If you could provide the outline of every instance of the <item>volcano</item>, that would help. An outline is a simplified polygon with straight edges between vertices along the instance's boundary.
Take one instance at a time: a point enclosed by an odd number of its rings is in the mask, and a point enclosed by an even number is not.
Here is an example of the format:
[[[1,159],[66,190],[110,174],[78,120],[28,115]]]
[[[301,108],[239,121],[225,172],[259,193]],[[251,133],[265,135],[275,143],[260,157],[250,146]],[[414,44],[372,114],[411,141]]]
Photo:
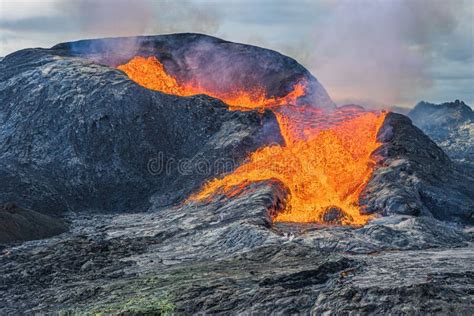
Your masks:
[[[86,40],[59,44],[49,49],[24,49],[0,60],[0,204],[17,205],[0,209],[8,219],[23,216],[31,221],[16,226],[14,235],[5,235],[0,260],[0,313],[78,312],[83,313],[251,313],[398,312],[405,311],[405,304],[422,305],[422,311],[469,311],[472,305],[470,264],[473,258],[468,225],[473,225],[474,180],[463,165],[449,156],[404,115],[352,105],[336,106],[318,80],[295,60],[268,49],[234,43],[200,34],[177,34],[155,36]],[[458,258],[451,265],[424,264],[432,258]],[[31,234],[32,227],[46,227],[44,221],[52,223],[55,232]],[[382,266],[394,279],[376,272]],[[25,240],[47,237],[56,234],[53,238],[19,243]]]
[[[326,210],[337,210],[341,217],[341,223],[363,225],[369,217],[360,214],[358,203],[359,194],[364,188],[371,174],[371,153],[378,147],[376,136],[385,115],[354,110],[350,111],[339,110],[326,112],[317,109],[317,105],[297,105],[298,99],[306,95],[305,79],[296,82],[288,94],[278,97],[267,97],[266,89],[259,86],[244,87],[231,83],[229,91],[209,90],[205,87],[207,79],[192,78],[187,82],[182,82],[167,74],[162,64],[154,56],[146,58],[136,56],[126,64],[117,67],[142,86],[155,90],[182,96],[205,94],[221,99],[233,110],[258,110],[273,109],[285,142],[283,146],[271,146],[252,153],[248,163],[242,165],[229,176],[209,182],[201,192],[192,195],[191,200],[203,200],[218,192],[231,196],[237,194],[249,183],[272,179],[279,179],[288,191],[285,209],[275,213],[275,221],[323,222]],[[304,117],[321,117],[316,128],[296,118],[295,112]]]

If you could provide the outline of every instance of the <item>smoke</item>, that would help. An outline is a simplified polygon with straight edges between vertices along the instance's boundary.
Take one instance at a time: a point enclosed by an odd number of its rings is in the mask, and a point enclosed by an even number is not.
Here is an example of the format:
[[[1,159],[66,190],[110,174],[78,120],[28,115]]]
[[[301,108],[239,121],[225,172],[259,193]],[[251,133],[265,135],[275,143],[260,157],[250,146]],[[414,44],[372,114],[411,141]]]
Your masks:
[[[144,0],[79,0],[75,1],[61,2],[61,8],[64,14],[72,17],[79,27],[80,32],[90,37],[133,36],[149,34],[157,34],[181,32],[204,32],[213,33],[218,30],[219,23],[218,16],[212,6],[202,5],[198,6],[193,1],[187,0],[178,1],[164,0],[160,1]]]
[[[77,22],[80,32],[84,33],[91,37],[104,36],[130,36],[145,33],[152,18],[152,10],[151,2],[147,1],[127,1],[123,0],[113,1],[108,0],[104,1],[83,0],[68,2],[63,3],[63,10]]]
[[[322,81],[332,98],[339,103],[356,103],[374,106],[384,106],[409,102],[420,97],[433,83],[432,65],[441,59],[440,50],[449,44],[449,38],[455,31],[458,25],[458,18],[466,4],[461,1],[398,0],[390,1],[362,1],[350,1],[326,2],[324,6],[312,7],[313,10],[324,10],[325,16],[321,23],[310,25],[310,38],[289,47],[281,44],[281,50],[291,55],[304,64]]]
[[[213,6],[197,5],[191,0],[174,1],[170,0],[155,1],[151,0],[78,0],[74,1],[59,1],[59,8],[61,15],[70,17],[76,27],[78,39],[88,38],[115,37],[124,37],[131,36],[135,37],[118,41],[91,42],[88,47],[84,47],[81,43],[73,44],[71,48],[79,53],[86,53],[98,50],[110,55],[110,59],[101,61],[114,66],[126,61],[122,58],[131,58],[139,50],[141,42],[136,36],[184,32],[193,32],[212,33],[216,32],[219,26],[218,14],[214,11]]]
[[[467,69],[472,73],[474,48],[472,23],[474,14],[474,7],[471,0],[442,1],[438,0],[390,0],[382,1],[372,0],[310,1],[302,0],[291,2],[274,0],[254,3],[247,0],[248,9],[243,12],[241,6],[228,15],[235,19],[241,14],[240,23],[224,23],[219,32],[227,38],[274,49],[293,57],[310,70],[326,88],[333,99],[340,104],[355,103],[379,107],[386,107],[394,104],[409,106],[426,97],[458,98],[462,95],[474,98],[468,87],[472,82],[472,76]],[[241,25],[240,34],[234,34],[228,26]]]

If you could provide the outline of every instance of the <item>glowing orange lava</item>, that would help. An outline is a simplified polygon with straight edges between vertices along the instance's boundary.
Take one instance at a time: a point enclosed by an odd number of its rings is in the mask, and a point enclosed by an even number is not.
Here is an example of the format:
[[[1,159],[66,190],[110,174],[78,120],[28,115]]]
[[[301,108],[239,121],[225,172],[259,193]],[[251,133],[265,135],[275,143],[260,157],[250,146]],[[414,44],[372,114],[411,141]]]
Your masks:
[[[183,96],[188,96],[200,94],[205,94],[220,99],[230,106],[234,110],[246,110],[265,109],[287,104],[294,104],[297,99],[305,94],[304,83],[297,84],[291,92],[284,97],[267,97],[265,89],[261,87],[253,87],[252,89],[244,88],[235,89],[230,93],[225,93],[218,91],[212,91],[206,90],[197,82],[180,83],[174,78],[167,74],[162,64],[154,56],[146,57],[136,56],[127,63],[116,67],[123,71],[134,81],[146,88],[172,94]]]
[[[303,222],[323,222],[322,218],[327,209],[339,209],[345,214],[341,224],[352,225],[364,225],[370,217],[360,213],[359,196],[370,178],[374,164],[370,154],[379,146],[376,140],[376,134],[384,120],[385,114],[350,108],[342,108],[326,113],[312,106],[294,107],[296,99],[305,93],[304,84],[297,84],[287,96],[280,98],[267,98],[263,89],[259,87],[252,91],[237,89],[232,95],[200,90],[198,85],[179,82],[167,74],[162,64],[154,57],[135,57],[129,63],[119,66],[130,78],[145,87],[167,93],[185,96],[196,94],[207,94],[222,100],[234,109],[256,109],[271,108],[276,115],[286,144],[264,147],[252,153],[248,161],[229,174],[208,182],[201,191],[190,197],[191,200],[205,200],[216,194],[236,195],[250,182],[272,179],[278,179],[286,186],[288,193],[285,209],[274,216],[274,221]]]

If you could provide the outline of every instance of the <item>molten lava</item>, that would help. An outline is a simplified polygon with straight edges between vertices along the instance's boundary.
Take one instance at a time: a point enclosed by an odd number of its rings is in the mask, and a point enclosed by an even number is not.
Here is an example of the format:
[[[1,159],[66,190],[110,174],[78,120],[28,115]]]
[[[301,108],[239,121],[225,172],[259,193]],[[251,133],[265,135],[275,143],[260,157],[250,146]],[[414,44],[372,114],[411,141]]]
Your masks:
[[[250,89],[242,87],[234,89],[229,93],[224,93],[221,91],[212,91],[204,89],[198,82],[179,82],[167,73],[162,65],[155,56],[147,57],[136,56],[126,64],[116,67],[123,71],[134,81],[146,88],[180,96],[188,96],[200,94],[205,94],[219,99],[229,105],[232,110],[246,110],[265,109],[288,104],[294,104],[297,99],[305,94],[304,85],[301,83],[296,85],[292,91],[284,97],[267,97],[265,89],[261,87],[254,87]]]
[[[360,194],[371,175],[373,164],[370,155],[378,146],[375,136],[385,117],[371,112],[366,112],[354,118],[346,120],[328,129],[317,132],[306,140],[287,142],[285,146],[272,146],[263,148],[253,153],[248,161],[233,172],[220,179],[216,179],[206,184],[203,190],[192,198],[197,199],[203,199],[217,192],[227,193],[234,192],[240,192],[234,188],[248,181],[256,181],[270,179],[278,179],[286,186],[289,191],[285,210],[276,214],[275,221],[307,222],[321,222],[326,209],[337,207],[347,215],[343,220],[344,224],[362,225],[367,222],[369,216],[361,215],[358,200]]]
[[[146,58],[140,56],[136,56],[126,64],[117,66],[117,68],[125,72],[129,77],[129,78],[146,88],[163,92],[169,94],[184,96],[187,96],[197,94],[193,92],[189,92],[180,85],[178,83],[173,77],[167,74],[162,64],[154,56]]]
[[[285,209],[275,214],[274,221],[305,222],[325,222],[325,216],[336,211],[341,214],[340,223],[348,225],[364,225],[370,217],[360,213],[359,196],[370,178],[374,164],[370,154],[379,146],[376,140],[376,134],[384,120],[385,114],[366,111],[356,108],[342,108],[326,113],[322,110],[311,106],[294,107],[297,99],[305,94],[305,86],[301,83],[296,84],[293,90],[284,97],[266,97],[265,89],[258,87],[252,90],[237,88],[231,94],[205,90],[195,83],[179,82],[167,73],[161,63],[154,57],[135,57],[126,64],[119,66],[132,80],[147,88],[181,96],[205,94],[221,99],[233,109],[272,109],[276,115],[285,142],[285,146],[275,145],[262,148],[251,154],[248,161],[229,174],[208,182],[201,191],[190,197],[191,200],[206,200],[215,194],[236,195],[250,182],[273,179],[277,179],[286,186],[288,192]]]

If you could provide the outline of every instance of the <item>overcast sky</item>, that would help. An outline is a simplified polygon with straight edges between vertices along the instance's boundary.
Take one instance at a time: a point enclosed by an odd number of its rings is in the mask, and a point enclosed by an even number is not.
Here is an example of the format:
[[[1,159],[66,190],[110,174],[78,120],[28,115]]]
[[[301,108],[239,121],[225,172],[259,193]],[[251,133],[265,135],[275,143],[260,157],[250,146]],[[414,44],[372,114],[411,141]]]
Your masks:
[[[33,47],[49,47],[59,42],[88,38],[111,36],[155,34],[178,32],[200,32],[220,37],[228,40],[252,44],[277,50],[294,58],[309,69],[326,88],[333,99],[340,104],[352,102],[380,106],[402,105],[411,106],[421,100],[440,102],[460,99],[474,105],[474,0],[319,0],[237,0],[233,1],[213,0],[153,1],[147,0],[0,0],[0,57],[22,48]]]

